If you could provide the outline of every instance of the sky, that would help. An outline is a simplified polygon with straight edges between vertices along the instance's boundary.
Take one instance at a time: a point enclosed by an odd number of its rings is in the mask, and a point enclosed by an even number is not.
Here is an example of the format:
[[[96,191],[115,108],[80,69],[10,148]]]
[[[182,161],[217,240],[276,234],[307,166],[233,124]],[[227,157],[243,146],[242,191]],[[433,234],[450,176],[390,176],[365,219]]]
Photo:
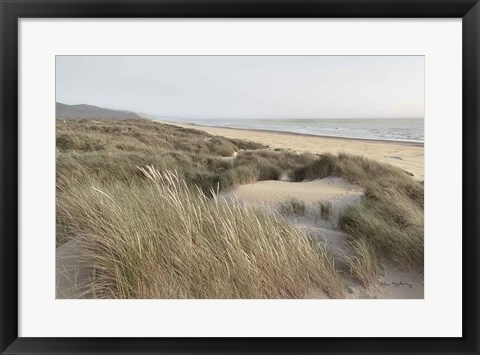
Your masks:
[[[159,117],[208,119],[231,118],[292,118],[424,118],[424,56],[56,56],[56,101],[68,104],[87,104],[116,109],[152,114]]]

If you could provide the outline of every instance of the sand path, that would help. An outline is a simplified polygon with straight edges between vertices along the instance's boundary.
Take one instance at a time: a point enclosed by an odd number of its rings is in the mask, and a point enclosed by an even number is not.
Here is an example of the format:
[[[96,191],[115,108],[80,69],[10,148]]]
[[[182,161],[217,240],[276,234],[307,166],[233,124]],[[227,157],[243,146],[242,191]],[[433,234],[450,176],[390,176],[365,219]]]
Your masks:
[[[235,139],[243,139],[265,144],[273,148],[277,148],[290,149],[299,152],[323,153],[328,152],[336,154],[340,152],[365,156],[372,159],[399,167],[414,174],[415,178],[423,180],[424,176],[424,149],[423,144],[370,140],[339,138],[309,135],[303,134],[278,132],[255,130],[249,130],[215,127],[200,126],[196,125],[165,121],[164,123],[186,128],[197,129],[213,135],[217,135]]]

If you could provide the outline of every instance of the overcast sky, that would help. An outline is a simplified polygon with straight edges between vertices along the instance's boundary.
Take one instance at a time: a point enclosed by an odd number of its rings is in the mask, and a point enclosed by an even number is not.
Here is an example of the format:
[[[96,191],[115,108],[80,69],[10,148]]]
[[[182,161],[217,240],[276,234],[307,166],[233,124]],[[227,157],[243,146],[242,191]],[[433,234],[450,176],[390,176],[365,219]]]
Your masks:
[[[163,117],[206,118],[424,118],[424,56],[56,56],[56,101],[68,104],[87,104],[153,114]]]

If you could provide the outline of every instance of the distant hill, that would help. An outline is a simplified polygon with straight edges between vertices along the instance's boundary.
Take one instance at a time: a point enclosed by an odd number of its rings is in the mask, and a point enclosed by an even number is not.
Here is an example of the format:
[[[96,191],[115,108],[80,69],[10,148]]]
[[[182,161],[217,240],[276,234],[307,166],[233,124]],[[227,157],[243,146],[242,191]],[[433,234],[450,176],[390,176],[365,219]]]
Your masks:
[[[76,105],[69,105],[57,102],[56,105],[56,119],[71,119],[75,118],[92,119],[116,119],[120,120],[133,119],[140,119],[141,117],[134,112],[119,110],[114,110],[91,105],[82,104]]]

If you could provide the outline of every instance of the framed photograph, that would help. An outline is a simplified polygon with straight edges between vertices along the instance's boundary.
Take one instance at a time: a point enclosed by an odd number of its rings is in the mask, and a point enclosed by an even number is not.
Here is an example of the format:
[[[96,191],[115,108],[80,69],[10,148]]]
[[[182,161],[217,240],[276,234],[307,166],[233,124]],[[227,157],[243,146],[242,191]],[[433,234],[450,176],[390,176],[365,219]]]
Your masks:
[[[55,353],[295,353],[316,354],[417,353],[479,354],[478,174],[480,7],[476,0],[379,1],[264,1],[161,1],[6,1],[1,1],[1,184],[0,354]]]

